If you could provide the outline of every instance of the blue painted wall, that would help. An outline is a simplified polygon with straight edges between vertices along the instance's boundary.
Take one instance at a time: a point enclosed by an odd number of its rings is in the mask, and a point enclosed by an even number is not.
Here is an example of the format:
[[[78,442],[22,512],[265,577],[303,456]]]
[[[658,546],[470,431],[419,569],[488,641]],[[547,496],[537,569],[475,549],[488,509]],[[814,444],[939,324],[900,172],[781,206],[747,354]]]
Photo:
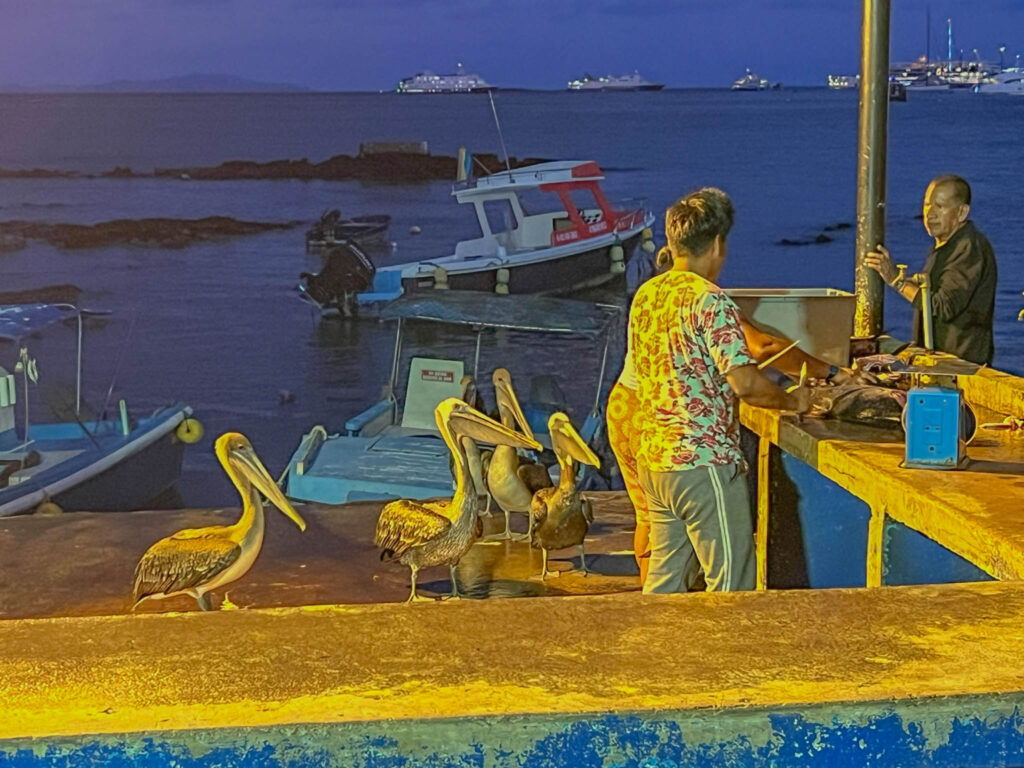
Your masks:
[[[807,719],[802,713],[752,713],[738,709],[666,719],[664,714],[580,717],[567,720],[564,716],[500,717],[459,721],[457,728],[465,727],[466,739],[441,751],[417,749],[413,733],[431,730],[431,721],[392,724],[298,725],[277,728],[237,729],[129,737],[84,737],[73,739],[40,739],[30,745],[0,744],[0,768],[49,768],[96,765],[124,768],[143,765],[152,768],[324,768],[328,766],[352,766],[356,768],[527,766],[541,768],[708,768],[735,766],[806,768],[992,768],[1024,765],[1024,722],[1017,707],[999,716],[980,699],[974,706],[978,716],[951,717],[925,711],[905,717],[893,711],[846,722],[840,717]],[[741,733],[726,740],[707,738],[709,732]],[[731,727],[737,720],[751,725],[751,735]],[[487,734],[495,743],[472,743],[473,738]],[[521,737],[540,728],[544,733],[535,739]],[[941,743],[928,743],[926,732]],[[202,748],[181,746],[185,740]],[[518,746],[502,747],[504,739]]]

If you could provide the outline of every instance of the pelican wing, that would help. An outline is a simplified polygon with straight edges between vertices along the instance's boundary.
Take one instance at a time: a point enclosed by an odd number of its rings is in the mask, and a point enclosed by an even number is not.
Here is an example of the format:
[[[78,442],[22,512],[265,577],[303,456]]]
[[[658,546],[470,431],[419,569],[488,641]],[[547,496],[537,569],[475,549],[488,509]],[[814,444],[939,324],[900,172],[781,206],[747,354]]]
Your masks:
[[[553,487],[545,489],[541,489],[535,493],[531,502],[530,515],[531,532],[535,535],[547,518],[549,510],[548,506],[548,502],[555,489]]]
[[[543,465],[536,463],[523,463],[517,469],[517,475],[532,494],[535,494],[540,489],[554,487],[547,469]]]
[[[582,496],[581,500],[582,512],[586,521],[589,523],[593,523],[594,519],[592,503],[590,499]]]
[[[218,574],[235,562],[241,554],[241,547],[230,538],[226,527],[212,527],[201,529],[187,529],[159,541],[147,550],[136,567],[134,581],[134,597],[136,601],[146,596],[158,594],[170,594],[194,588],[210,581]]]
[[[410,549],[427,543],[447,531],[451,526],[450,520],[426,506],[409,500],[399,500],[388,504],[382,509],[377,523],[374,542],[376,546],[382,550],[382,559],[387,555],[399,557]]]

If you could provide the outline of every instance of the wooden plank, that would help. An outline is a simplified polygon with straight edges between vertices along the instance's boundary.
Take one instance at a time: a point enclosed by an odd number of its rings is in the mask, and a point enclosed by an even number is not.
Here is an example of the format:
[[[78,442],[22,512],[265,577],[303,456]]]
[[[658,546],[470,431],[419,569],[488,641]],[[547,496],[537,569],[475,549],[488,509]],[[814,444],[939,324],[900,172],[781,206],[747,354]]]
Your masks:
[[[866,588],[878,587],[882,585],[883,558],[883,549],[886,514],[884,507],[877,507],[872,509],[868,533],[868,541],[866,557]]]
[[[767,590],[767,564],[771,485],[770,478],[771,441],[763,437],[759,441],[758,452],[757,525],[755,535],[756,575],[756,590]]]

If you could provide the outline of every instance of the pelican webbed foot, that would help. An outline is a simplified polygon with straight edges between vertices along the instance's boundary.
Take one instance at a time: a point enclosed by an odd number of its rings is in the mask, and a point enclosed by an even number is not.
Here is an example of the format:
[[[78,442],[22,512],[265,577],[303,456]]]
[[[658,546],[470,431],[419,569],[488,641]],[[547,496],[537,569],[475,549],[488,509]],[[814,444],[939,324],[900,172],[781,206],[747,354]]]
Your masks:
[[[230,601],[229,597],[227,592],[225,592],[224,598],[220,605],[220,611],[230,611],[239,610],[239,606]]]
[[[555,577],[560,577],[562,571],[553,570],[549,570],[548,565],[548,550],[542,547],[542,564],[541,581],[545,581],[548,576]]]
[[[445,600],[460,600],[462,596],[458,588],[458,584],[456,576],[456,565],[450,565],[450,573],[451,593],[443,598]]]
[[[418,595],[416,586],[418,570],[416,567],[411,567],[411,590],[409,598],[405,601],[406,603],[425,602],[435,602],[434,598]]]
[[[579,569],[584,577],[590,574],[586,564],[584,544],[579,544],[580,556],[580,569]]]

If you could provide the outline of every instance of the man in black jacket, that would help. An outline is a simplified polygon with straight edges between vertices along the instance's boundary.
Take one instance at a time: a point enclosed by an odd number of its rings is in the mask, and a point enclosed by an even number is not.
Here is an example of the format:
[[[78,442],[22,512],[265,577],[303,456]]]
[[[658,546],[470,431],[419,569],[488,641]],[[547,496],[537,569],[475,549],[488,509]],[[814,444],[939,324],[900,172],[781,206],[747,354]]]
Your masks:
[[[884,280],[915,307],[914,331],[915,343],[922,344],[922,313],[921,278],[927,274],[930,287],[930,301],[935,349],[974,363],[990,365],[994,355],[993,322],[997,269],[993,250],[988,240],[968,218],[971,200],[970,186],[962,177],[943,174],[931,181],[925,193],[923,215],[925,228],[935,243],[922,272],[909,278],[900,278],[887,249],[879,245],[876,252],[866,254],[865,263],[877,271]]]

